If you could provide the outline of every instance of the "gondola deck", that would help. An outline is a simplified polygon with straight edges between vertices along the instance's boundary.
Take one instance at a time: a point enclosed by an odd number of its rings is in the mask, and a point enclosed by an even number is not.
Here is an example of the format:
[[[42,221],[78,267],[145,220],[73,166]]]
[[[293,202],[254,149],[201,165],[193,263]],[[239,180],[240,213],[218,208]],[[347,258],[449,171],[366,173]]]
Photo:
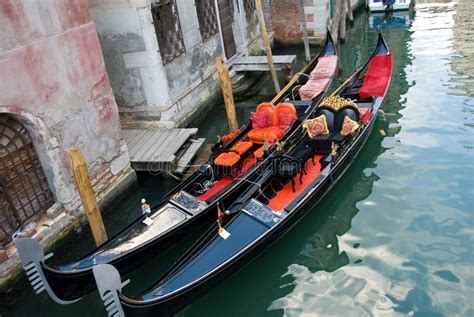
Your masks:
[[[357,119],[355,129],[341,137],[342,131],[347,128],[342,125],[340,133],[336,131],[329,133],[323,138],[317,139],[309,135],[302,135],[299,140],[289,144],[274,159],[280,167],[285,159],[302,152],[308,144],[324,144],[331,147],[329,154],[317,146],[309,150],[316,152],[311,156],[306,156],[302,163],[307,165],[306,174],[293,175],[290,179],[280,172],[287,169],[270,167],[261,174],[251,187],[228,208],[227,221],[223,228],[229,233],[223,237],[217,225],[211,228],[157,281],[142,293],[135,296],[127,296],[121,293],[121,287],[110,291],[118,292],[126,313],[142,315],[158,312],[162,315],[172,314],[246,264],[290,229],[309,211],[308,207],[317,202],[329,191],[351,165],[367,140],[374,126],[376,117],[390,82],[391,70],[391,55],[380,33],[377,46],[368,62],[346,82],[339,93],[344,99],[338,99],[351,104],[346,108],[337,109],[333,118],[353,112]],[[363,86],[366,74],[370,76],[376,74],[386,74],[379,78],[385,82],[383,89],[378,88],[370,92],[370,96],[360,96],[359,92]],[[329,118],[322,105],[316,112],[315,116],[321,114]],[[103,269],[114,273],[112,265]],[[100,289],[103,282],[99,276],[97,282]],[[108,303],[119,308],[120,302]],[[384,63],[377,62],[384,59]]]

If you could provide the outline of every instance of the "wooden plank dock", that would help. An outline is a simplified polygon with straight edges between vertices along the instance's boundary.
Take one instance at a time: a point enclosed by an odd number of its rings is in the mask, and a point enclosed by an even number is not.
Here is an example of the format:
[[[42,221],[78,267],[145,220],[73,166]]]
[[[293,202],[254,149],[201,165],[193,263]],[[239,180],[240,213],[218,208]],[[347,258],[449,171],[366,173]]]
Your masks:
[[[161,130],[139,129],[124,129],[123,134],[128,147],[132,168],[138,171],[161,172],[177,172],[182,173],[200,149],[204,142],[204,139],[195,140],[190,138],[195,136],[198,130],[197,128],[191,128],[187,129],[173,129]]]
[[[266,56],[237,56],[232,62],[232,66],[234,70],[238,72],[251,71],[269,71],[268,61]],[[296,55],[274,55],[273,58],[273,62],[276,70],[283,71],[293,70],[296,62]]]

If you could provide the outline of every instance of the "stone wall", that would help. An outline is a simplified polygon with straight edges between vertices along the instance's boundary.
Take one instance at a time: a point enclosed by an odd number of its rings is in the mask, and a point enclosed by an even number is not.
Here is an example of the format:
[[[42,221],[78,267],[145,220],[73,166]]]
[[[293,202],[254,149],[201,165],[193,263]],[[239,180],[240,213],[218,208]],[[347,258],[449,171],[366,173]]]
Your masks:
[[[270,18],[272,22],[273,31],[275,34],[275,39],[281,42],[294,43],[302,41],[301,14],[301,6],[299,0],[272,0],[270,3]],[[327,21],[329,16],[329,0],[304,0],[304,9],[309,39],[314,42],[319,42],[320,40],[325,38]]]
[[[122,138],[117,106],[109,83],[95,26],[91,19],[87,0],[57,1],[33,1],[1,0],[0,5],[0,73],[0,113],[8,113],[24,124],[33,140],[52,192],[56,201],[60,203],[68,210],[72,210],[79,206],[79,199],[72,176],[70,167],[69,150],[72,146],[78,146],[86,159],[94,182],[94,175],[116,175],[129,168],[129,160],[127,148]]]
[[[308,32],[308,36],[311,42],[318,43],[325,39],[327,27],[330,27],[334,39],[337,40],[339,31],[342,10],[344,17],[347,12],[344,6],[347,6],[347,0],[304,0],[304,13]],[[300,13],[301,7],[299,0],[272,0],[270,3],[270,13],[269,17],[272,22],[272,29],[275,34],[275,39],[281,42],[292,43],[301,42],[302,38],[301,17]],[[355,10],[364,4],[364,0],[350,0],[352,9]],[[331,11],[331,2],[333,7]]]
[[[162,60],[151,13],[152,0],[117,0],[111,1],[89,0],[93,20],[95,21],[103,50],[106,66],[121,115],[123,125],[129,127],[173,127],[182,123],[203,103],[219,91],[215,66],[215,57],[223,55],[222,40],[219,32],[203,41],[200,33],[195,3],[191,0],[177,0],[179,20],[186,52],[165,65]],[[260,50],[258,20],[255,12],[247,16],[241,15],[238,6],[242,6],[242,0],[234,0],[233,33],[238,53],[247,54]]]
[[[90,177],[99,200],[103,203],[124,189],[124,185],[133,181],[135,175],[130,167],[128,150],[123,140],[118,111],[106,71],[95,25],[92,21],[87,0],[54,1],[44,0],[38,1],[1,0],[0,8],[0,114],[12,116],[27,129],[36,150],[49,186],[56,202],[43,216],[39,215],[22,224],[25,234],[31,235],[46,247],[56,241],[84,219],[84,214],[71,172],[69,151],[72,146],[78,146],[88,163]],[[14,276],[13,271],[19,266],[19,259],[13,246],[0,247],[0,287]]]

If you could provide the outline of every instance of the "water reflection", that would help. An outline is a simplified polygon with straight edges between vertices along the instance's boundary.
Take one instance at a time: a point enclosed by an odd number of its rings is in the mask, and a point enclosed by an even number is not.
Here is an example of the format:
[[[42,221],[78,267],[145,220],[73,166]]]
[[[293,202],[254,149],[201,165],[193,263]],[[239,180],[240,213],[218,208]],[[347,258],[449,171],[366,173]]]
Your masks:
[[[273,311],[283,311],[285,316],[315,315],[420,315],[431,316],[454,315],[472,315],[473,278],[472,271],[472,208],[473,204],[472,115],[473,99],[464,95],[472,93],[472,65],[466,57],[470,51],[473,5],[465,2],[458,3],[419,5],[409,28],[392,28],[384,33],[394,54],[394,69],[391,87],[383,106],[383,113],[376,124],[388,131],[380,152],[373,154],[370,167],[361,176],[348,174],[344,177],[345,183],[334,189],[340,196],[330,195],[322,205],[333,210],[306,241],[297,258],[289,265],[279,284],[286,290],[286,294],[275,299],[268,308]],[[341,48],[343,56],[352,55],[357,65],[366,52],[358,44],[349,42]],[[348,38],[365,41],[360,44],[364,48],[374,32],[355,25]],[[343,58],[343,63],[350,66],[351,60]],[[352,184],[354,190],[343,191]],[[458,32],[456,23],[463,24]]]

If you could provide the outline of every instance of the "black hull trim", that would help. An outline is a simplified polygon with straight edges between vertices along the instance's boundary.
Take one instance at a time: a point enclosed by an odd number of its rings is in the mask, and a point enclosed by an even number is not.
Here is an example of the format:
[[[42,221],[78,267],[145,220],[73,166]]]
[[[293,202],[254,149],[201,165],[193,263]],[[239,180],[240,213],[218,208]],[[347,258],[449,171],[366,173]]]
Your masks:
[[[121,301],[127,316],[148,316],[159,313],[162,316],[171,316],[191,303],[197,298],[204,294],[230,276],[236,273],[274,243],[281,237],[293,228],[305,215],[309,213],[336,184],[353,162],[364,146],[372,131],[376,120],[375,114],[369,125],[365,128],[343,158],[334,167],[331,173],[326,176],[324,180],[319,183],[317,189],[308,195],[302,203],[294,207],[288,217],[268,235],[263,239],[260,240],[245,252],[228,263],[202,282],[180,292],[164,301],[146,303],[130,299],[125,296],[121,296]]]

